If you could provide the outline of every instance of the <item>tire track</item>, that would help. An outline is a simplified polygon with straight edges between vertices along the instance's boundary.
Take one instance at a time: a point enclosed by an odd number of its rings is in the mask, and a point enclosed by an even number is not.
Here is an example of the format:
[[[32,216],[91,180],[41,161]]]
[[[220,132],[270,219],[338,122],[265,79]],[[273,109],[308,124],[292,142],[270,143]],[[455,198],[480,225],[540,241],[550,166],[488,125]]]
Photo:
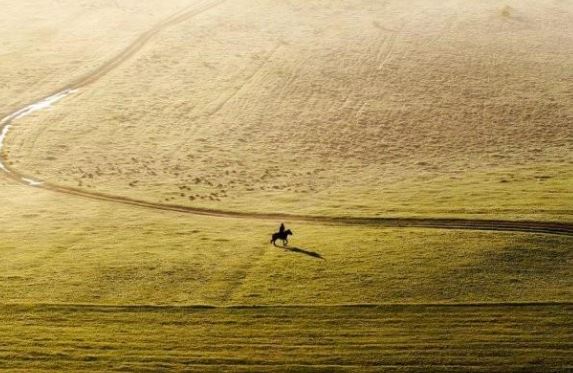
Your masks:
[[[68,195],[102,201],[118,203],[126,205],[149,209],[212,217],[272,221],[282,221],[361,226],[374,226],[388,228],[421,228],[494,231],[551,234],[569,236],[573,236],[573,224],[560,222],[526,221],[494,220],[454,218],[394,218],[374,217],[324,216],[277,213],[257,213],[238,211],[214,209],[152,202],[125,197],[57,185],[45,182],[36,187]],[[32,179],[9,169],[13,173],[9,176],[22,183],[21,178]]]
[[[343,303],[321,304],[233,304],[225,305],[203,304],[119,304],[85,303],[8,303],[0,304],[0,308],[11,309],[74,310],[87,310],[105,312],[114,312],[118,311],[139,312],[171,311],[178,312],[185,310],[218,309],[239,310],[272,309],[299,309],[303,308],[314,309],[331,309],[335,308],[344,309],[364,308],[411,309],[438,308],[450,309],[461,308],[499,308],[560,307],[568,309],[573,307],[573,301],[548,301],[530,302],[525,302],[471,302],[449,303],[430,302],[424,303]]]
[[[256,213],[203,208],[172,204],[158,203],[63,186],[36,179],[12,169],[7,162],[0,162],[0,172],[19,183],[67,195],[155,210],[224,218],[236,218],[256,220],[291,221],[343,225],[406,228],[423,228],[494,231],[551,234],[573,236],[573,223],[557,222],[494,220],[451,218],[398,218],[335,216],[320,216],[278,213]],[[92,84],[128,60],[144,47],[152,38],[165,28],[172,26],[213,8],[227,0],[216,0],[192,5],[173,15],[141,35],[131,44],[117,55],[92,72],[77,79],[49,95],[7,115],[0,123],[0,147],[13,121],[29,112],[33,108],[39,106],[40,110],[55,97],[62,98],[76,90]],[[0,159],[5,159],[4,155],[0,153]]]
[[[138,52],[155,36],[160,32],[167,28],[175,25],[207,11],[225,2],[226,0],[202,1],[189,6],[158,23],[153,27],[139,36],[123,50],[96,69],[73,80],[65,86],[51,92],[34,100],[23,107],[26,107],[67,90],[76,90],[92,84],[131,58]],[[6,114],[1,117],[6,117],[11,116]]]
[[[198,5],[195,4],[173,15],[139,36],[135,41],[113,58],[109,60],[99,68],[79,78],[75,81],[71,83],[65,88],[70,89],[78,89],[95,82],[128,60],[138,52],[155,36],[160,32],[167,28],[183,22],[201,13],[203,13],[225,2],[227,0],[215,0],[217,1],[203,2]]]
[[[226,104],[239,94],[239,92],[245,88],[253,79],[266,65],[269,61],[274,55],[281,46],[282,44],[279,42],[263,57],[262,62],[257,65],[253,72],[249,74],[243,82],[238,86],[231,89],[231,94],[227,93],[225,97],[211,110],[207,114],[208,116],[212,116],[219,112]]]

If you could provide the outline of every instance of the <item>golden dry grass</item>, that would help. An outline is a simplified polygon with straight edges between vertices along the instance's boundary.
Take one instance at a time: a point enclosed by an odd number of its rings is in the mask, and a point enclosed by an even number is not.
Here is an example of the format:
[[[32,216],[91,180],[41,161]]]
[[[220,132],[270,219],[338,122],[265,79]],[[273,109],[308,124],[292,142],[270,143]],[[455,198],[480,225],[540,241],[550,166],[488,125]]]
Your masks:
[[[368,215],[400,214],[476,214],[514,218],[568,219],[571,214],[571,123],[573,102],[569,90],[573,60],[565,50],[573,45],[569,26],[573,20],[570,6],[551,2],[510,4],[518,19],[500,16],[504,9],[498,2],[392,2],[380,3],[349,1],[344,3],[316,2],[234,1],[220,5],[160,34],[140,55],[47,114],[24,120],[9,139],[9,158],[17,169],[57,183],[155,201],[238,210]]]
[[[165,2],[159,1],[115,0],[48,0],[44,1],[30,0],[13,1],[3,0],[0,4],[2,11],[0,54],[0,69],[2,76],[0,83],[0,98],[2,102],[0,113],[6,114],[11,110],[49,93],[76,78],[88,73],[116,53],[140,33],[148,29],[151,25],[189,3],[182,0]]]

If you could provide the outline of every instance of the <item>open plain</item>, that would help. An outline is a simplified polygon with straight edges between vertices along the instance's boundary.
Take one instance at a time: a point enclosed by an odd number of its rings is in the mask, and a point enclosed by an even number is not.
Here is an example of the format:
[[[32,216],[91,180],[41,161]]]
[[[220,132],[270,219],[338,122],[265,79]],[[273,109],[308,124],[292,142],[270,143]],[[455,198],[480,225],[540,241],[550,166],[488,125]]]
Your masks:
[[[570,371],[573,365],[573,2],[558,0],[517,1],[227,0],[80,0],[1,0],[0,45],[1,158],[0,191],[0,370],[24,371]],[[283,220],[295,233],[286,249],[269,245],[269,237]],[[67,94],[51,105],[28,106],[60,92]]]

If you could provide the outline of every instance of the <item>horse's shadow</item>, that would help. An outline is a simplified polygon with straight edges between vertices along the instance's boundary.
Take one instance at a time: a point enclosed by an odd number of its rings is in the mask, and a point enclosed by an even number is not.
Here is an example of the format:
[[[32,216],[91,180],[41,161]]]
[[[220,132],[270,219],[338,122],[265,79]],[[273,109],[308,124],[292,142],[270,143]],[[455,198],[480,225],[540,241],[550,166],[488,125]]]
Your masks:
[[[282,246],[283,249],[296,253],[298,253],[310,256],[319,259],[326,260],[320,253],[296,247]]]

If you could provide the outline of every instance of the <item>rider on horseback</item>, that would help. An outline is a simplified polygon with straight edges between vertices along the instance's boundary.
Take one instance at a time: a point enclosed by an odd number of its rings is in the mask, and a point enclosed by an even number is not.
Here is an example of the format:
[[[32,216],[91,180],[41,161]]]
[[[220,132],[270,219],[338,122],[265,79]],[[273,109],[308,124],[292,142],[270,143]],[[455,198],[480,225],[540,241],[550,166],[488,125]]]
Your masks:
[[[282,241],[285,247],[288,243],[288,236],[293,234],[291,230],[290,229],[286,230],[284,225],[282,222],[280,226],[278,232],[273,234],[270,242],[274,245],[275,245],[275,241],[279,239]]]

